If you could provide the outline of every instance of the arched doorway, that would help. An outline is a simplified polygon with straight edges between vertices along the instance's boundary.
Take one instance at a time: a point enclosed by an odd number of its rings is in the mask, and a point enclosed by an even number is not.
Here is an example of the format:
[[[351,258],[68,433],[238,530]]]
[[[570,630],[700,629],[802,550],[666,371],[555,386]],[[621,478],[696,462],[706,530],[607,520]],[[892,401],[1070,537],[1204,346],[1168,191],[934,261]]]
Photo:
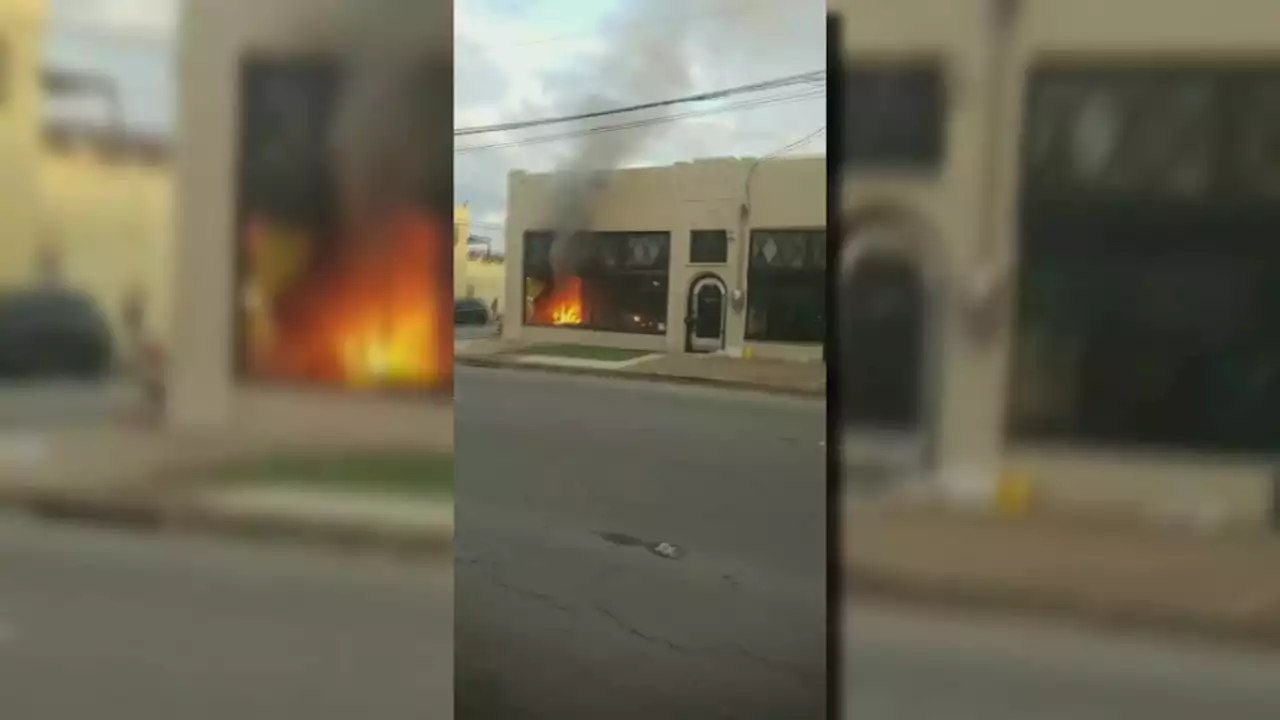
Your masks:
[[[925,304],[922,278],[918,267],[909,257],[877,251],[862,258],[845,278],[839,317],[838,337],[841,368],[842,420],[847,427],[883,431],[914,432],[919,429],[922,411]]]
[[[939,330],[948,260],[933,233],[908,213],[884,208],[859,213],[852,218],[840,250],[836,316],[840,398],[840,420],[846,439],[867,438],[873,442],[857,451],[862,460],[882,468],[907,466],[926,473],[933,464],[934,404],[938,389]]]
[[[714,274],[704,274],[694,279],[690,286],[687,303],[686,320],[686,352],[716,352],[724,348],[727,304],[726,300],[727,290],[723,281]]]

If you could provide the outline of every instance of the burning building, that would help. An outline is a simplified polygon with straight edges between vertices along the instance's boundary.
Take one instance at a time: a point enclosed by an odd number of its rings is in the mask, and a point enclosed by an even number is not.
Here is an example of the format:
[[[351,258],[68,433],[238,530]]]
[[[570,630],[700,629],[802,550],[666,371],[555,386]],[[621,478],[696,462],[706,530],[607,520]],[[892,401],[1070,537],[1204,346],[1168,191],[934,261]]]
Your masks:
[[[260,435],[324,428],[339,440],[391,442],[401,427],[404,444],[452,446],[452,287],[450,225],[452,210],[452,119],[447,99],[452,97],[451,5],[373,0],[188,0],[183,7],[181,50],[177,265],[173,340],[168,371],[168,420],[181,429],[235,429]]]
[[[429,387],[446,384],[451,373],[451,223],[439,203],[424,202],[419,188],[397,188],[387,175],[404,172],[376,156],[384,139],[372,137],[394,131],[361,116],[355,105],[380,99],[364,87],[370,80],[331,61],[254,60],[246,62],[244,78],[240,230],[241,372],[258,379],[345,385],[387,385]],[[411,153],[414,146],[405,142],[400,149]]]
[[[667,352],[751,351],[762,356],[821,358],[825,318],[825,158],[795,157],[757,163],[754,159],[716,159],[659,167],[626,169],[592,175],[590,213],[581,212],[572,232],[550,218],[564,214],[566,180],[553,174],[513,173],[508,182],[507,257],[522,270],[507,274],[507,298],[523,298],[524,314],[504,322],[504,336],[522,341],[591,344]]]
[[[669,351],[739,349],[749,341],[767,353],[820,355],[823,285],[819,263],[825,232],[825,161],[821,158],[776,160],[731,159],[679,164],[672,167],[631,168],[663,130],[648,121],[619,132],[584,132],[552,174],[513,173],[509,180],[506,247],[522,271],[508,274],[507,298],[523,300],[523,316],[503,323],[507,336]],[[673,97],[697,91],[690,75],[701,47],[689,33],[690,23],[671,22],[670,8],[661,3],[625,3],[611,19],[610,43],[564,92],[550,95],[564,113],[596,111],[644,97]],[[817,24],[808,25],[789,5],[773,4],[757,13],[726,14],[717,26],[734,45],[772,42],[781,28],[794,28],[810,37]],[[776,263],[776,272],[753,272],[754,294],[747,293],[748,265],[758,269]],[[646,119],[661,120],[664,110],[654,108]],[[785,265],[799,248],[800,265]]]

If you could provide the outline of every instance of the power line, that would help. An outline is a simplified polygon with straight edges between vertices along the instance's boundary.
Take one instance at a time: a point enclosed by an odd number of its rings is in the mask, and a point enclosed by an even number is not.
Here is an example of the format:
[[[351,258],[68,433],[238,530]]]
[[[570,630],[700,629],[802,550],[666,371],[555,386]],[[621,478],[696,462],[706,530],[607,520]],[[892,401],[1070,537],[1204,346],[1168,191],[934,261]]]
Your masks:
[[[814,140],[821,135],[827,130],[827,126],[824,124],[812,132],[760,158],[760,162],[766,161],[777,157],[787,152],[800,148]]]
[[[818,70],[719,90],[700,93],[692,95],[598,111],[535,120],[511,122],[492,125],[454,129],[454,137],[521,129],[598,118],[613,115],[660,108],[676,105],[722,99],[741,94],[771,90],[802,84],[817,84],[820,80],[825,84],[826,70]]]
[[[603,133],[630,130],[686,120],[693,118],[725,113],[802,102],[826,97],[824,90],[812,90],[786,95],[742,101],[725,106],[697,111],[690,111],[675,115],[641,119],[632,121],[508,141],[455,148],[455,154],[461,154],[483,150],[516,147],[578,138]]]
[[[810,100],[825,98],[825,93],[817,90],[793,95],[745,101],[728,106],[700,111],[693,111],[677,115],[643,119],[627,122],[503,142],[454,148],[456,155],[474,151],[517,147],[579,138],[597,134],[645,128],[652,126],[687,120],[692,118],[765,107],[789,104]]]

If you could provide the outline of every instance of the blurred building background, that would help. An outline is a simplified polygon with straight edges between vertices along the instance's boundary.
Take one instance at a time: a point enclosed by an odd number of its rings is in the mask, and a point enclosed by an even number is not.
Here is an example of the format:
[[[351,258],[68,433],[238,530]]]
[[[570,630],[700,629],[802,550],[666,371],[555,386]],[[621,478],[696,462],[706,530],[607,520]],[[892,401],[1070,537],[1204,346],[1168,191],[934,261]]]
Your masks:
[[[40,196],[41,165],[43,160],[42,131],[44,96],[41,69],[42,36],[44,32],[44,4],[39,0],[7,0],[0,4],[0,47],[3,51],[3,62],[0,66],[0,152],[6,160],[0,164],[0,215],[3,219],[0,241],[0,284],[9,284],[33,279],[43,241],[40,230],[44,212]]]
[[[117,90],[111,79],[91,73],[43,66],[41,50],[46,7],[40,0],[7,0],[0,4],[0,39],[4,53],[0,123],[0,150],[7,160],[0,169],[0,198],[4,237],[0,245],[0,287],[45,282],[62,283],[91,294],[118,333],[122,331],[127,313],[141,308],[146,333],[163,343],[167,339],[171,310],[169,283],[173,249],[171,152],[165,139],[133,131],[123,124]],[[52,101],[72,96],[100,104],[103,111],[98,122],[50,119],[45,107]]]
[[[172,274],[172,173],[168,140],[117,129],[49,122],[44,129],[39,180],[42,216],[41,234],[61,254],[62,281],[93,294],[119,334],[131,306],[141,306],[147,331],[162,343],[166,340],[171,314],[169,279]]]
[[[454,289],[455,297],[461,297],[462,282],[465,276],[468,252],[468,243],[470,235],[470,217],[469,210],[464,204],[454,207],[453,232],[453,255]]]
[[[1151,509],[1181,503],[1261,522],[1269,511],[1274,457],[1280,446],[1280,328],[1271,320],[1280,310],[1280,258],[1274,239],[1280,231],[1280,65],[1274,3],[1263,0],[916,0],[905,2],[832,0],[829,7],[850,19],[844,29],[843,186],[846,229],[841,318],[846,418],[858,429],[891,430],[913,440],[927,474],[959,493],[986,495],[1011,467],[1029,475],[1045,495],[1076,505]]]
[[[504,254],[494,251],[488,239],[475,236],[471,236],[463,275],[456,280],[462,291],[462,296],[480,299],[499,315],[503,313],[505,306],[506,259]]]
[[[505,259],[501,253],[494,252],[489,239],[472,234],[469,208],[462,204],[456,207],[454,213],[454,292],[456,298],[473,298],[481,300],[489,307],[500,312],[503,306]]]

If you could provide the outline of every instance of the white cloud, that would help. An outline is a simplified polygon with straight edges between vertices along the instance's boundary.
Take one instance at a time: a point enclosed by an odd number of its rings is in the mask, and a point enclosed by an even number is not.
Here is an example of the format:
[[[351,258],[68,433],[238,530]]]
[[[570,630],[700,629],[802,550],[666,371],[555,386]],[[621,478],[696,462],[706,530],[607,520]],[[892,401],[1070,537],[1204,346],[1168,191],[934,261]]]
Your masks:
[[[662,84],[638,82],[636,87],[617,87],[620,78],[643,81],[644,63],[654,63],[655,57],[612,59],[613,73],[592,82],[593,68],[610,50],[615,33],[628,29],[606,22],[626,5],[573,3],[569,0],[525,4],[519,17],[510,16],[510,5],[500,0],[458,0],[455,4],[456,122],[460,125],[480,125],[564,114],[578,109],[587,93],[602,92],[616,105],[733,86],[825,67],[825,3],[821,0],[704,0],[696,4],[671,0],[629,0],[644,14],[642,30],[667,42],[672,53],[683,52],[683,89],[664,92]],[[806,100],[788,100],[725,113],[695,116],[662,126],[624,165],[663,164],[699,157],[760,155],[774,151],[817,129],[825,120],[825,101],[817,97]],[[459,200],[469,200],[474,216],[491,222],[503,216],[507,174],[514,169],[546,171],[568,158],[576,147],[569,141],[500,147],[455,155],[455,191]],[[574,129],[569,125],[457,138],[457,146],[497,145]],[[821,152],[825,146],[820,139],[796,151]]]
[[[181,8],[181,0],[54,0],[50,7],[55,26],[97,29],[105,34],[136,38],[140,40],[152,39],[163,41],[173,41]]]

